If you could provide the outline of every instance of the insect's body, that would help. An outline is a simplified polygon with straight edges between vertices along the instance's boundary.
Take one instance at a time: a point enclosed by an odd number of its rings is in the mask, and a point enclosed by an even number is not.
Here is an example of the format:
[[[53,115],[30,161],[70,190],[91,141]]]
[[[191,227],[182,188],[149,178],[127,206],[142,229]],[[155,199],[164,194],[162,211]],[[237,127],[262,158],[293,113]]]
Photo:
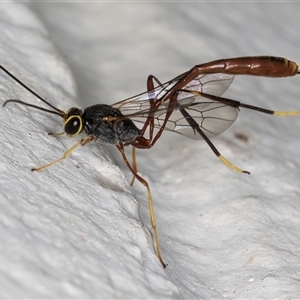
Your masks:
[[[123,115],[119,109],[112,107],[108,105],[98,104],[86,108],[83,113],[82,117],[84,128],[85,133],[90,136],[94,136],[94,140],[98,142],[108,144],[129,143],[134,141],[138,137],[142,135],[141,130],[137,128],[133,121],[128,118],[122,119]]]
[[[283,58],[264,56],[260,57],[243,57],[218,60],[203,64],[197,65],[188,71],[163,84],[156,78],[150,74],[147,81],[147,92],[132,97],[111,105],[98,104],[88,107],[83,111],[77,108],[72,108],[65,112],[57,108],[36,93],[18,79],[2,66],[0,68],[18,83],[43,102],[54,110],[44,108],[15,99],[7,100],[4,105],[11,101],[61,116],[63,120],[64,131],[68,136],[73,137],[84,131],[88,137],[82,139],[72,147],[60,158],[46,165],[31,170],[39,171],[51,166],[69,156],[76,147],[83,146],[92,141],[115,145],[120,152],[125,163],[136,178],[147,188],[150,219],[153,231],[156,254],[162,265],[166,267],[161,255],[151,193],[148,183],[138,174],[134,148],[149,149],[156,143],[164,130],[175,132],[193,139],[203,139],[222,162],[237,172],[249,173],[238,168],[222,156],[210,140],[210,138],[218,135],[227,129],[236,120],[240,107],[272,115],[286,116],[299,115],[300,111],[274,111],[228,99],[221,96],[228,88],[236,75],[245,75],[275,77],[287,77],[299,74],[298,64]],[[132,164],[128,161],[124,151],[124,146],[133,145]],[[134,122],[142,123],[142,129],[138,128]],[[144,137],[148,131],[149,137]]]

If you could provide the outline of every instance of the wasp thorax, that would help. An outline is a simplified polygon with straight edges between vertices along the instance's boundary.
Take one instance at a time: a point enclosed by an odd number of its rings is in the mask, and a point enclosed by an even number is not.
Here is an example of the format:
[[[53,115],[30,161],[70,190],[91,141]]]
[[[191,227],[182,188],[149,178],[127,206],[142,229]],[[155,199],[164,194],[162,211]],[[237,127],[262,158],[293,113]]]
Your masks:
[[[83,120],[84,124],[84,130],[88,136],[93,136],[96,141],[103,143],[112,144],[125,143],[129,143],[133,141],[139,136],[141,136],[141,132],[129,118],[125,118],[122,114],[119,109],[112,107],[108,105],[98,104],[89,107],[85,109],[82,115]]]
[[[71,136],[75,136],[81,133],[83,129],[82,112],[82,110],[77,108],[72,108],[67,111],[66,116],[64,122],[64,129],[67,135]]]

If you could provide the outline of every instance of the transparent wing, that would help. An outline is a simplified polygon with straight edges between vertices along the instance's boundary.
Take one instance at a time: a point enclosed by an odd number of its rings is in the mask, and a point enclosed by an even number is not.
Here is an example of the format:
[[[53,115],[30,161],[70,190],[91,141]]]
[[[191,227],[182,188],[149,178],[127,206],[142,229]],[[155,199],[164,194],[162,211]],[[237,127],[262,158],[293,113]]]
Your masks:
[[[227,130],[236,119],[238,114],[238,112],[236,108],[214,101],[198,96],[196,97],[191,97],[183,100],[189,100],[193,103],[189,106],[183,105],[190,116],[198,123],[200,128],[209,139],[216,136]],[[172,115],[168,120],[164,129],[178,133],[193,139],[202,139],[201,135],[191,127],[178,109],[173,111]],[[155,127],[161,127],[165,119],[166,113],[162,112],[158,112],[155,118]]]
[[[207,137],[211,138],[216,136],[227,130],[236,119],[239,111],[234,107],[228,106],[228,105],[199,96],[189,96],[189,97],[178,100],[179,105],[172,113],[166,124],[164,129],[168,131],[172,131],[183,135],[193,139],[202,139],[201,135],[191,127],[185,118],[180,112],[179,108],[184,108],[188,113],[198,124]],[[162,126],[165,119],[168,108],[160,107],[158,111],[156,111],[154,118],[154,126],[158,128]],[[132,120],[139,123],[144,123],[148,115],[146,114],[142,115],[136,114],[131,117]]]
[[[135,113],[140,110],[141,114],[150,109],[150,105],[149,100],[150,98],[158,100],[167,105],[170,99],[167,96],[174,86],[184,77],[186,73],[185,73],[172,80],[156,87],[151,93],[147,92],[142,93],[135,96],[116,103],[111,106],[119,109],[125,115],[130,115]],[[221,96],[228,88],[234,79],[234,75],[223,74],[218,72],[217,74],[202,74],[187,83],[182,89],[196,91],[217,96]]]
[[[193,119],[197,122],[204,133],[210,138],[218,135],[223,132],[236,120],[238,113],[237,109],[222,103],[208,99],[202,96],[196,96],[186,92],[181,92],[178,96],[176,109],[172,113],[165,126],[165,130],[178,133],[193,139],[202,139],[198,132],[192,128],[180,112],[180,108],[184,108]],[[161,101],[159,108],[155,113],[154,118],[154,126],[160,128],[164,121],[168,110],[169,100],[168,93],[185,74],[176,78],[155,88],[151,95],[147,92],[114,104],[113,107],[119,108],[123,114],[135,122],[143,124],[148,116],[150,105],[149,101],[150,97]],[[234,75],[220,74],[209,74],[201,75],[186,84],[182,89],[199,92],[216,96],[221,96],[227,89],[234,79]]]

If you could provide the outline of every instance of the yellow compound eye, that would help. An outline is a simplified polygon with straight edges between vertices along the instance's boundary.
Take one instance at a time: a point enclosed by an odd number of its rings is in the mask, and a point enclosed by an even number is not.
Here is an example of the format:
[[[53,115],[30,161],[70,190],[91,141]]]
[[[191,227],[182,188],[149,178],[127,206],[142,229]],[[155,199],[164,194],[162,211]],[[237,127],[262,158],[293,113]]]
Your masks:
[[[83,129],[83,126],[82,117],[78,115],[74,115],[72,116],[71,116],[66,120],[64,125],[64,129],[67,135],[71,136],[75,136],[81,133]]]

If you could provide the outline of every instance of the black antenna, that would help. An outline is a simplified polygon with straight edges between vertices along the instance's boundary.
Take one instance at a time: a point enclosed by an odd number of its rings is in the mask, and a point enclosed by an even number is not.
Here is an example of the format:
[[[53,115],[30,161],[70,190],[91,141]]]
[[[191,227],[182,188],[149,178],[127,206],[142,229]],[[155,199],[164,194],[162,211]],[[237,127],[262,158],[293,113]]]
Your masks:
[[[65,114],[65,112],[57,108],[47,101],[40,96],[30,88],[27,86],[17,78],[5,68],[1,65],[0,64],[0,69],[2,70],[13,79],[23,87],[40,100],[57,111],[57,113],[50,110],[45,109],[28,103],[24,102],[20,100],[11,99],[4,102],[3,106],[5,106],[7,103],[12,102],[18,103],[32,107],[48,112],[57,114],[64,118]]]
[[[6,106],[7,103],[12,102],[21,104],[27,106],[35,108],[39,110],[45,111],[49,113],[55,114],[61,116],[62,116],[60,112],[54,111],[41,107],[25,102],[17,99],[8,99],[10,100],[6,100],[3,104],[3,107]]]

